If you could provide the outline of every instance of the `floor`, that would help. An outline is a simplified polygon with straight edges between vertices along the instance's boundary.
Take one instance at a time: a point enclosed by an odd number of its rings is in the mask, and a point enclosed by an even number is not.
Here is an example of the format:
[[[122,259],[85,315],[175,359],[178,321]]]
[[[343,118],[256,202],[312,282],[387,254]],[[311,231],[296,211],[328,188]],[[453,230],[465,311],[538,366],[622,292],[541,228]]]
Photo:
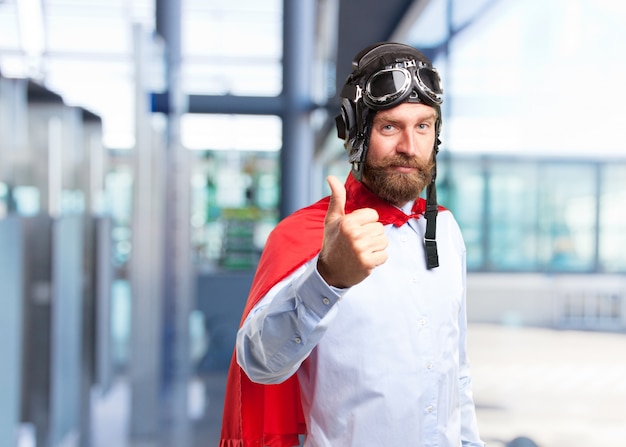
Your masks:
[[[474,393],[481,436],[489,447],[503,447],[508,445],[531,446],[527,443],[511,444],[515,438],[528,438],[541,447],[624,447],[626,435],[626,334],[585,332],[472,324],[469,330],[469,351],[472,364]],[[124,381],[120,380],[105,399],[100,400],[94,411],[93,438],[95,447],[217,447],[225,378],[224,372],[215,372],[195,381],[190,385],[189,403],[192,420],[191,433],[183,445],[176,441],[135,440],[127,440],[127,405],[129,392]]]
[[[473,385],[479,425],[483,439],[491,447],[502,447],[513,438],[524,435],[541,447],[623,447],[626,443],[626,334],[602,333],[521,328],[504,328],[499,326],[473,325],[470,331],[469,349],[473,373]]]

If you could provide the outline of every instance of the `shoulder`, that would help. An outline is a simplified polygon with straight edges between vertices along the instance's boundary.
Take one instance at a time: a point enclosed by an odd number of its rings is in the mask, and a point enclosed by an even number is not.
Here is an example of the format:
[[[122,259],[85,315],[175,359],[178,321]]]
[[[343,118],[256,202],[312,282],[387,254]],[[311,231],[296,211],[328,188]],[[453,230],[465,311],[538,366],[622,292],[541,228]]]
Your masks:
[[[292,262],[301,263],[315,256],[321,248],[324,228],[324,220],[328,206],[329,198],[324,198],[314,204],[293,213],[279,222],[269,235],[263,250],[262,261],[268,258],[275,262],[277,258],[288,259]]]
[[[442,240],[445,238],[452,246],[457,247],[457,250],[464,252],[465,250],[465,245],[462,233],[457,221],[451,210],[440,206],[437,221],[437,240]]]
[[[438,212],[438,220],[437,218],[438,226],[442,225],[443,228],[447,228],[456,230],[460,232],[459,226],[457,221],[452,211],[440,205]]]
[[[242,321],[255,304],[277,283],[293,272],[300,266],[315,256],[321,248],[323,237],[323,224],[329,199],[323,199],[316,203],[293,213],[281,221],[269,235],[259,261],[246,306],[243,313]]]
[[[324,219],[328,208],[329,197],[326,197],[311,205],[301,209],[293,213],[280,221],[271,233],[268,241],[285,238],[289,239],[293,238],[302,240],[307,239],[323,230]]]

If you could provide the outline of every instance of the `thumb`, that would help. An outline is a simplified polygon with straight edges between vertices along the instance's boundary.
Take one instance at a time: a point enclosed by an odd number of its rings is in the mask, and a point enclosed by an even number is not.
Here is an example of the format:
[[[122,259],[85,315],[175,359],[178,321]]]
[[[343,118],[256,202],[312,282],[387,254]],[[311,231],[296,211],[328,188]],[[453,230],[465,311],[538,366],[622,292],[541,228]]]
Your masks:
[[[326,221],[333,220],[345,215],[346,191],[344,186],[336,176],[328,176],[326,179],[331,190],[330,201],[326,217]]]

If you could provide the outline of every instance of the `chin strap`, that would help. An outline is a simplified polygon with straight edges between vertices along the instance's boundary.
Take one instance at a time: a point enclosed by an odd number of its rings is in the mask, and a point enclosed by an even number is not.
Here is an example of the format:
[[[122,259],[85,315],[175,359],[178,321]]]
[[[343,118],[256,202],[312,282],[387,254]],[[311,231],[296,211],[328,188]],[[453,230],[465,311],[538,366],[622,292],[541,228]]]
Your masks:
[[[437,245],[436,240],[436,221],[438,213],[438,208],[434,178],[427,188],[427,199],[426,210],[424,214],[426,220],[426,226],[424,242],[428,270],[439,266]]]
[[[439,138],[439,128],[436,129],[436,140],[433,155],[433,159],[435,163],[433,167],[431,181],[427,187],[426,192],[426,210],[424,213],[426,220],[426,226],[424,238],[424,242],[427,266],[428,270],[439,266],[438,253],[436,239],[436,223],[438,212],[438,208],[436,188],[437,167],[436,162],[436,158],[441,142]]]

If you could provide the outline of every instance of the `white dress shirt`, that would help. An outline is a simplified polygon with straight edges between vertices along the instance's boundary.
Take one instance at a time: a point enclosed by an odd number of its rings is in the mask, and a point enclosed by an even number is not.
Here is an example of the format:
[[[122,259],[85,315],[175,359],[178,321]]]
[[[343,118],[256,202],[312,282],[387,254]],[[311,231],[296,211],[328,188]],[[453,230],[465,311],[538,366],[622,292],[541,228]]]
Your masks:
[[[437,447],[485,446],[478,436],[466,344],[465,246],[458,226],[450,211],[440,211],[437,222],[437,238],[440,266],[430,270],[426,268],[423,241],[425,218],[411,220],[401,227],[384,226],[389,241],[387,262],[376,268],[367,279],[348,289],[336,289],[325,283],[316,269],[317,258],[312,259],[274,287],[251,311],[238,333],[237,342],[237,361],[252,381],[269,384],[279,383],[297,372],[308,432],[305,447]]]

